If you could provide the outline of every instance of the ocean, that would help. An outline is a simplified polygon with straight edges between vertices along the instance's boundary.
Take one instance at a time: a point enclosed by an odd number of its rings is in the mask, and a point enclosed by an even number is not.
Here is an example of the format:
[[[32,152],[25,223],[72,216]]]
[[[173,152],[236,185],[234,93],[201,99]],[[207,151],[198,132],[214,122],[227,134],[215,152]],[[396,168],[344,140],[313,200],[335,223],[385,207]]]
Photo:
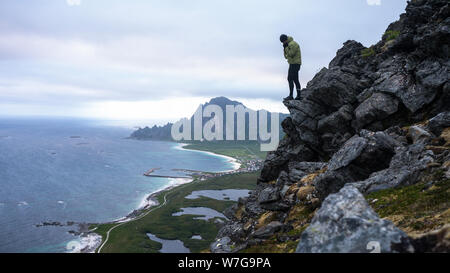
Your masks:
[[[142,174],[151,168],[161,168],[153,174],[175,176],[186,175],[172,169],[185,169],[216,172],[231,170],[237,165],[228,158],[208,153],[182,149],[179,144],[169,142],[132,140],[127,138],[133,130],[129,128],[105,125],[100,121],[64,119],[6,119],[0,119],[0,252],[65,252],[67,243],[78,238],[67,231],[77,228],[53,226],[35,227],[40,223],[54,221],[65,223],[69,221],[92,223],[105,222],[120,219],[143,204],[143,200],[151,193],[177,183],[177,179],[147,177]]]

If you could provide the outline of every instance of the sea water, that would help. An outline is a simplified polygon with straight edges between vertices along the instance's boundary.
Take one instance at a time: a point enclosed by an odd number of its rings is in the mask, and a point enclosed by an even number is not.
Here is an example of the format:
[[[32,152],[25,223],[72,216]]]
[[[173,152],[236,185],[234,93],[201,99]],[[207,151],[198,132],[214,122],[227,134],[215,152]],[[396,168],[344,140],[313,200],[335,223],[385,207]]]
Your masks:
[[[215,172],[231,170],[236,166],[229,159],[211,154],[181,149],[179,144],[159,141],[140,141],[127,139],[133,129],[120,127],[106,126],[97,121],[61,119],[57,120],[39,119],[0,119],[0,252],[66,252],[66,243],[77,238],[68,232],[77,227],[35,226],[45,221],[55,221],[63,223],[69,221],[93,223],[111,221],[124,217],[139,206],[148,194],[164,188],[173,183],[173,179],[165,178],[146,177],[142,174],[152,168],[162,168],[153,174],[176,176],[185,175],[171,169],[184,169]]]

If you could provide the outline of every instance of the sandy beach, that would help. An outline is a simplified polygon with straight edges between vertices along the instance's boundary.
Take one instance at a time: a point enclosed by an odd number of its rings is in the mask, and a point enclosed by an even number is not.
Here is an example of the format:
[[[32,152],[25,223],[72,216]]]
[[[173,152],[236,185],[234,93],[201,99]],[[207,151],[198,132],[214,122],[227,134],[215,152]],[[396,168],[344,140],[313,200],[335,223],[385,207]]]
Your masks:
[[[188,145],[190,144],[184,143],[179,143],[173,148],[178,149],[185,150],[195,152],[207,154],[226,159],[229,162],[233,164],[233,169],[236,170],[240,169],[241,167],[241,163],[238,162],[238,160],[232,157],[227,156],[214,153],[213,152],[190,149],[183,148]],[[230,171],[219,171],[216,173],[225,173]]]
[[[168,184],[161,188],[146,195],[142,200],[137,208],[131,212],[126,216],[113,221],[110,223],[116,223],[118,224],[128,222],[132,220],[141,215],[143,211],[159,205],[157,197],[161,192],[168,191],[176,187],[189,183],[193,182],[194,178],[171,178]],[[81,235],[78,241],[80,245],[79,244],[78,251],[76,248],[73,252],[90,253],[94,253],[97,248],[101,245],[102,241],[102,237],[95,233],[95,229]],[[202,153],[207,154],[226,159],[228,163],[229,162],[233,164],[233,170],[221,171],[216,172],[218,173],[224,173],[240,169],[241,165],[236,159],[228,156],[216,154],[212,152],[187,149],[183,147],[190,144],[180,143],[173,148],[186,151],[190,151]]]

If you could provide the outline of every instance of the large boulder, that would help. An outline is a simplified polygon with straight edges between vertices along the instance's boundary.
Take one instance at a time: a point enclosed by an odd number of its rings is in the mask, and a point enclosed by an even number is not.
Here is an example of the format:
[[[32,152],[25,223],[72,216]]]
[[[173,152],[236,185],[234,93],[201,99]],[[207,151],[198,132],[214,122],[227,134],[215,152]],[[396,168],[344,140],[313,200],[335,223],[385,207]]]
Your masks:
[[[351,126],[350,122],[352,121],[353,117],[353,107],[350,105],[344,105],[337,111],[319,120],[317,126],[317,131],[322,134],[325,133],[345,133],[351,130]]]
[[[354,127],[358,129],[363,128],[367,125],[372,123],[378,121],[382,120],[397,112],[399,103],[397,99],[391,95],[380,93],[374,93],[372,96],[359,105],[355,111]]]
[[[407,137],[414,143],[426,143],[430,141],[432,137],[432,135],[426,130],[420,126],[415,126],[412,126],[409,128]]]
[[[352,185],[364,193],[370,193],[372,192],[390,188],[414,184],[418,181],[420,172],[426,169],[430,163],[434,162],[434,156],[432,152],[428,150],[426,150],[424,144],[415,144],[405,147],[399,147],[397,150],[390,163],[389,168],[374,173],[368,178],[362,181],[352,183]]]
[[[290,183],[295,183],[301,180],[302,178],[311,173],[316,172],[326,167],[326,163],[322,162],[308,162],[304,161],[302,162],[296,161],[293,161],[289,162],[288,167],[289,173],[287,174],[289,182]]]
[[[280,195],[278,189],[275,187],[269,186],[260,192],[260,193],[258,197],[258,201],[260,204],[264,204],[274,202],[280,199]]]
[[[427,127],[434,135],[438,136],[442,133],[443,129],[450,127],[450,112],[442,112],[433,118],[429,120]]]
[[[283,129],[286,134],[284,138],[280,142],[276,151],[269,152],[264,162],[258,182],[261,183],[270,182],[278,178],[280,172],[287,169],[287,165],[291,160],[302,161],[311,161],[316,158],[316,154],[300,141],[291,118],[289,117],[283,121],[282,125]]]
[[[222,227],[219,231],[217,237],[220,238],[229,237],[232,241],[237,242],[246,235],[242,224],[238,222],[227,222],[227,224]]]
[[[378,216],[368,204],[362,194],[355,188],[350,186],[346,186],[337,193],[333,194],[326,198],[321,207],[316,213],[311,223],[308,227],[302,234],[296,250],[297,253],[367,253],[373,251],[377,251],[385,253],[393,252],[391,245],[401,243],[407,236],[405,233],[397,228],[389,221],[381,219]]]
[[[215,242],[211,243],[210,247],[210,251],[213,253],[231,253],[233,249],[232,246],[232,242],[230,238],[228,237],[224,237],[217,239]]]
[[[328,171],[335,171],[343,167],[347,166],[353,161],[358,158],[367,146],[368,140],[365,138],[356,135],[347,141],[339,151],[334,154],[330,161],[328,165]]]
[[[358,181],[368,178],[374,172],[379,171],[388,167],[390,163],[391,159],[395,152],[395,148],[400,144],[392,137],[384,132],[370,132],[364,129],[359,135],[356,135],[346,142],[338,152],[336,152],[329,162],[328,167],[326,172],[318,176],[314,181],[316,191],[316,195],[320,200],[324,200],[328,195],[337,192],[347,183]]]
[[[261,239],[268,238],[272,236],[276,233],[284,229],[284,224],[278,221],[274,221],[256,230],[252,235],[252,237]]]

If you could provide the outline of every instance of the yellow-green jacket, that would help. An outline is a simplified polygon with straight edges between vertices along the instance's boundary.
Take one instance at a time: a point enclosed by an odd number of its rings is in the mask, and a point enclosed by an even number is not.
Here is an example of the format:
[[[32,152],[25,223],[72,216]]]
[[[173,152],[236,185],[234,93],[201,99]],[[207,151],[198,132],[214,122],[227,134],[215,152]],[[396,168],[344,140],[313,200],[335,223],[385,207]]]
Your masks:
[[[301,50],[299,44],[293,40],[293,38],[289,36],[288,39],[288,46],[284,48],[284,55],[287,60],[289,64],[302,64],[301,54]]]

